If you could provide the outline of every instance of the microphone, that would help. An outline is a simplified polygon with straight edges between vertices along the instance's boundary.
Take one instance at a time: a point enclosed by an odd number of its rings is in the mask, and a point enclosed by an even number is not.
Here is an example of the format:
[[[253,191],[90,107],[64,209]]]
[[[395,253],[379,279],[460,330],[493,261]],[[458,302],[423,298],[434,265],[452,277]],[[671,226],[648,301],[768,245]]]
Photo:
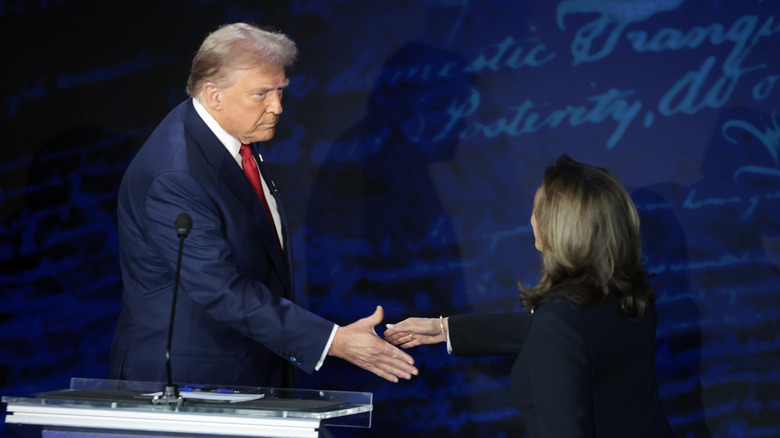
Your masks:
[[[192,220],[189,214],[185,213],[181,213],[177,218],[175,222],[175,227],[178,235],[182,238],[186,237],[190,231],[192,227]]]
[[[154,397],[152,401],[155,404],[174,404],[181,405],[183,400],[179,393],[178,387],[172,383],[172,376],[170,360],[170,354],[175,316],[176,305],[180,274],[184,240],[192,229],[192,220],[190,215],[186,213],[182,213],[178,215],[174,225],[179,238],[179,245],[172,301],[168,335],[167,339],[166,354],[167,382],[162,395]]]

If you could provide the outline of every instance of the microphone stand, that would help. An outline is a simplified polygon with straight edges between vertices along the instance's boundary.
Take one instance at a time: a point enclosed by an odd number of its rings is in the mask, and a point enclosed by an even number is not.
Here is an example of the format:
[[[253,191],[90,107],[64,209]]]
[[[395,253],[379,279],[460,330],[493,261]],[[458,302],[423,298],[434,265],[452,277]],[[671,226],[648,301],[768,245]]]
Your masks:
[[[192,226],[191,216],[186,213],[181,213],[177,218],[175,225],[179,239],[179,245],[171,309],[171,313],[167,341],[166,355],[167,383],[164,388],[162,395],[156,396],[152,399],[153,404],[163,404],[181,406],[184,400],[179,393],[178,387],[172,383],[172,376],[170,360],[170,353],[172,341],[172,335],[174,326],[175,314],[179,282],[184,240],[190,231]]]

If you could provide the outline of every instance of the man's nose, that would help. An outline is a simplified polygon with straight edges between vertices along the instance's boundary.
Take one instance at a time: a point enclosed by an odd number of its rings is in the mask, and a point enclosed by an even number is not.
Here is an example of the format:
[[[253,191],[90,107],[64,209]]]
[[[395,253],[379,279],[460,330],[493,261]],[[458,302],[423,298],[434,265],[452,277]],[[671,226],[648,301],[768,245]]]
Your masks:
[[[271,92],[268,97],[269,101],[266,110],[268,112],[279,115],[283,112],[283,110],[281,102],[282,96],[281,92]]]

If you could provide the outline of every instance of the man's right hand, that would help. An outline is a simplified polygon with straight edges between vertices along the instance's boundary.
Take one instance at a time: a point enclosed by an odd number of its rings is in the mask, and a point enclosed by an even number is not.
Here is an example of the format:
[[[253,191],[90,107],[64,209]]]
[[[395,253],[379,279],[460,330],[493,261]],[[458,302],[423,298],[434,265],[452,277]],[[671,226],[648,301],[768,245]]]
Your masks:
[[[375,331],[375,327],[381,323],[384,315],[382,307],[378,306],[374,314],[368,317],[359,320],[347,326],[338,328],[330,348],[328,355],[342,358],[387,380],[397,384],[399,378],[410,380],[413,375],[417,375],[418,371],[414,364],[414,358],[380,338]]]

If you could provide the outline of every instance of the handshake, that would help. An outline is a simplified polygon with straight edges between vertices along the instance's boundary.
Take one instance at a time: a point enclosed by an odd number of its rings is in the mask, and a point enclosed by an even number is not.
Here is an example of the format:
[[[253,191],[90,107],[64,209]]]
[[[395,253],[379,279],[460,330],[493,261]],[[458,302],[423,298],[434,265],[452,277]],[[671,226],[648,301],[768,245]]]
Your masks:
[[[407,349],[425,344],[445,343],[449,320],[445,318],[408,318],[398,324],[387,324],[384,334],[384,341],[376,334],[375,327],[381,323],[384,318],[383,308],[379,305],[374,314],[343,327],[338,328],[328,355],[338,357],[394,383],[398,382],[400,377],[407,380],[419,373],[414,364],[414,359],[396,347]]]

